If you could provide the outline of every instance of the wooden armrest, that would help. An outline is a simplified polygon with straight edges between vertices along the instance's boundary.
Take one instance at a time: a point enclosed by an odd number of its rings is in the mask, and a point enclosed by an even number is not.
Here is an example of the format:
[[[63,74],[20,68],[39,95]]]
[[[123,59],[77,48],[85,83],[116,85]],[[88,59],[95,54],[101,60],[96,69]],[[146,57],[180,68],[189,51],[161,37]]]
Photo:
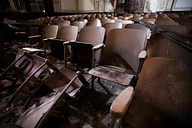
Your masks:
[[[63,42],[65,41],[61,39],[51,38],[46,38],[48,39],[43,39],[44,42]]]
[[[56,38],[47,38],[42,40],[45,42],[46,42],[50,40],[54,39]]]
[[[63,45],[65,45],[65,46],[70,44],[70,42],[69,41],[65,41],[64,40]]]
[[[126,113],[128,109],[128,107],[129,107],[132,100],[134,91],[133,87],[127,87],[126,89],[122,91],[118,97],[114,100],[110,108],[110,112],[112,116],[112,117],[119,118],[123,117]]]
[[[41,38],[41,35],[36,35],[34,36],[29,36],[28,39]]]
[[[106,46],[103,44],[99,44],[95,46],[91,49],[94,51],[96,51]]]
[[[142,51],[141,51],[138,57],[140,59],[144,59],[146,56],[146,51],[144,50]]]
[[[32,52],[43,52],[44,50],[43,49],[39,49],[35,48],[25,47],[26,48],[22,48],[22,49],[31,53]]]

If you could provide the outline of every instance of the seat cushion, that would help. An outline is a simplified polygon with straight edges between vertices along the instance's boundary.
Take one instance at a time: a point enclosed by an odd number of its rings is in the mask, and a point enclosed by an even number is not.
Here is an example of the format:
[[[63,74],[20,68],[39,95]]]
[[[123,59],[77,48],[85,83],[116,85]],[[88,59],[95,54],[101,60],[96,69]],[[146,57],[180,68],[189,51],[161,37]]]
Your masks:
[[[107,65],[103,66],[99,66],[94,68],[89,71],[89,74],[102,78],[107,80],[112,81],[116,83],[124,85],[128,85],[130,82],[134,75],[134,73],[132,71],[124,69],[119,67]]]

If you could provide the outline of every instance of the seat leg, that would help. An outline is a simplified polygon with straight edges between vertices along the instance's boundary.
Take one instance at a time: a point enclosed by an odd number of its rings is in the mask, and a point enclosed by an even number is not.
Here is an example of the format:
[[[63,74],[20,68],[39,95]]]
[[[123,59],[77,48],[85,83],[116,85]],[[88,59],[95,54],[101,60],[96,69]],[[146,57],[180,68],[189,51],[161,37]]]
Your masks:
[[[119,118],[117,125],[117,128],[120,128],[121,127],[122,119],[123,118]]]
[[[114,117],[112,117],[112,120],[110,122],[110,127],[108,128],[114,128],[115,122],[116,122],[116,118]]]
[[[101,86],[107,93],[111,94],[107,88],[102,84],[99,77],[98,78],[98,82]]]
[[[91,89],[94,89],[94,80],[95,78],[92,74],[91,83]]]

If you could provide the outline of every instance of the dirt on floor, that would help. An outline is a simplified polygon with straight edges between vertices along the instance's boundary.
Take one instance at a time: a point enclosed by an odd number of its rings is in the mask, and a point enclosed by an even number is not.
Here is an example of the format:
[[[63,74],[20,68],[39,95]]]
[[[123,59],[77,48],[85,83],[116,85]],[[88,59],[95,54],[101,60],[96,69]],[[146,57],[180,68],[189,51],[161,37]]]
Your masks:
[[[95,82],[95,87],[94,89],[86,88],[82,88],[80,92],[79,92],[81,96],[77,99],[73,100],[71,104],[66,111],[62,118],[52,117],[49,118],[45,124],[45,127],[61,127],[78,128],[82,127],[87,128],[104,128],[108,127],[110,122],[110,117],[111,119],[109,112],[110,106],[113,101],[117,96],[117,95],[125,88],[121,86],[104,80],[100,80],[107,88],[111,93],[111,94],[105,92],[101,86],[100,87],[99,83]],[[8,128],[6,127],[12,128],[17,127],[15,123],[16,123],[17,119],[27,110],[24,106],[26,102],[25,94],[19,94],[9,106],[7,103],[9,101],[10,97],[19,85],[15,85],[10,91],[8,86],[6,89],[1,90],[0,95],[0,127],[3,128]],[[37,96],[34,97],[30,105],[34,104],[36,102],[41,99],[41,97],[47,95],[52,92],[45,86],[44,85],[39,91]]]
[[[74,99],[65,112],[62,118],[53,117],[49,117],[45,123],[44,127],[49,128],[56,127],[61,128],[59,127],[76,128],[105,128],[109,126],[111,117],[109,113],[110,107],[115,98],[119,95],[121,91],[125,89],[125,87],[105,80],[101,79],[101,83],[108,89],[110,93],[108,93],[101,87],[99,83],[95,79],[95,85],[94,89],[90,87],[83,87],[78,94],[78,98]],[[15,98],[11,104],[7,104],[10,98],[19,86],[21,85],[22,81],[18,80],[14,85],[10,86],[12,84],[7,80],[1,80],[0,83],[0,128],[11,128],[20,127],[15,124],[18,119],[26,110],[24,106],[26,102],[26,94],[21,93]],[[1,56],[1,60],[8,58],[6,63],[0,65],[0,74],[4,73],[3,72],[14,59],[14,57],[16,54],[16,49],[22,44],[18,43],[6,44],[9,45],[9,49],[4,49],[4,53]],[[37,94],[32,100],[29,106],[30,106],[39,101],[42,97],[47,95],[53,92],[45,85],[43,85]],[[13,50],[7,54],[10,50]],[[11,54],[10,59],[9,54]]]

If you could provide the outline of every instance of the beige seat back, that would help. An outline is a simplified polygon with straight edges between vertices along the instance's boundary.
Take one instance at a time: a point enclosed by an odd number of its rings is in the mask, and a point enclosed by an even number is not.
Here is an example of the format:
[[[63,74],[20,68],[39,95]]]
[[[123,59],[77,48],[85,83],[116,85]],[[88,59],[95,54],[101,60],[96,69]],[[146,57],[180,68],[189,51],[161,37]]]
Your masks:
[[[103,27],[96,27],[90,26],[86,26],[80,31],[79,36],[79,37],[78,41],[82,42],[86,42],[90,43],[94,46],[98,45],[99,44],[103,43],[104,36],[105,30]]]
[[[58,20],[57,24],[59,27],[60,28],[64,26],[70,26],[70,21],[66,20]]]
[[[167,18],[160,18],[156,20],[156,25],[178,25],[180,24],[176,22],[171,19]]]
[[[105,32],[105,36],[107,36],[110,30],[117,28],[122,28],[122,24],[120,23],[108,23],[104,24],[104,27],[106,31]]]
[[[139,54],[143,49],[146,38],[146,34],[141,30],[131,29],[114,29],[109,32],[106,42],[105,47],[101,52],[100,65],[113,65],[128,69],[133,70],[136,72],[137,72],[139,64],[138,54],[139,56]]]
[[[140,24],[127,24],[125,27],[125,28],[130,29],[138,29],[143,31],[147,34],[146,35],[148,39],[150,35],[150,29],[149,29],[146,27]]]
[[[63,46],[64,41],[68,41],[76,41],[78,32],[78,27],[76,26],[64,26],[60,28],[58,32],[57,39],[59,39],[64,40],[62,41],[53,41],[55,40],[48,42],[50,43],[50,47],[52,56],[53,56],[59,59],[64,60],[64,44]]]
[[[172,40],[167,38],[162,35],[158,34],[153,34],[155,35],[152,35],[148,43],[147,52],[147,56],[148,58],[155,57],[163,57],[177,59],[179,60],[190,61],[192,60],[192,53],[184,48],[177,44],[173,41]],[[184,26],[176,25],[174,26],[162,26],[165,27],[167,29],[169,29],[175,32],[177,32],[181,34],[185,34],[186,32],[186,28]]]
[[[145,18],[141,20],[147,22],[154,24],[155,24],[156,19],[154,18]]]
[[[179,33],[185,35],[187,31],[187,28],[185,26],[179,25],[160,25],[160,27],[162,27],[171,31]]]
[[[101,23],[99,22],[88,22],[87,21],[86,26],[90,26],[101,27]]]
[[[77,26],[78,28],[78,33],[84,26],[84,22],[82,21],[75,21],[70,24],[73,26]]]
[[[133,97],[132,101],[127,114],[126,121],[126,126],[129,126],[137,128],[158,128],[181,127],[192,127],[192,119],[191,117],[192,113],[191,109],[192,103],[192,87],[191,85],[192,81],[191,77],[192,71],[192,63],[183,61],[165,58],[155,57],[157,58],[152,58],[146,61],[143,66]]]
[[[98,45],[99,44],[103,44],[104,37],[105,31],[106,30],[102,27],[101,27],[85,26],[82,30],[81,28],[81,32],[80,30],[78,41],[81,42],[86,42],[92,44],[94,46]],[[100,54],[100,50],[98,52],[97,50],[95,57],[97,62],[98,61],[99,61]]]
[[[78,29],[78,27],[76,26],[64,26],[60,28],[58,32],[57,39],[61,39],[65,41],[75,41],[77,37]]]
[[[190,61],[192,60],[192,53],[184,48],[180,46],[173,41],[159,34],[154,34],[150,39],[148,44],[147,51],[147,56],[148,58],[157,57],[163,57],[177,59],[179,60]]]
[[[56,38],[57,37],[58,27],[57,25],[49,25],[45,26],[43,30],[42,37],[43,39],[50,38]]]
[[[104,24],[109,23],[115,23],[115,20],[107,19],[102,19],[101,22],[102,22],[102,26],[104,26]]]

